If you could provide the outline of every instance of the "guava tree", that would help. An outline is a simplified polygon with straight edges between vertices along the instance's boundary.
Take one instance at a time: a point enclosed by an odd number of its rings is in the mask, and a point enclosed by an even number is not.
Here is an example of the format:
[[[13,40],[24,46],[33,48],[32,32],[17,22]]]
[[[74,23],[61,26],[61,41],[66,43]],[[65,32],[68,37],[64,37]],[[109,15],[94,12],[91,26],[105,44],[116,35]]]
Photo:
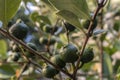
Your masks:
[[[120,1],[114,0],[57,0],[0,0],[0,79],[11,80],[105,80],[103,79],[110,80],[120,80],[119,60],[120,60],[119,54],[120,40],[119,42],[120,24],[120,9],[118,6],[120,5]]]

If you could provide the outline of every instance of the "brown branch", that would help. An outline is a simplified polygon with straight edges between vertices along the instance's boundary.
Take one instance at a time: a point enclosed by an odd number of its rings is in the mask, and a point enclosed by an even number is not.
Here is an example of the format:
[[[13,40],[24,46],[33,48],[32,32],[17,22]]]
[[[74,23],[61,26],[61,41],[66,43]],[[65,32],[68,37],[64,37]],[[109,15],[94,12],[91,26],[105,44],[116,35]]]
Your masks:
[[[76,68],[73,73],[73,76],[74,80],[76,80],[76,74],[79,67],[81,56],[82,56],[86,46],[89,39],[92,34],[93,31],[91,30],[94,22],[98,13],[103,7],[105,5],[103,5],[105,0],[102,0],[102,1],[98,6],[95,12],[93,17],[92,18],[91,22],[90,22],[88,30],[85,41],[82,47],[79,57],[77,61]]]

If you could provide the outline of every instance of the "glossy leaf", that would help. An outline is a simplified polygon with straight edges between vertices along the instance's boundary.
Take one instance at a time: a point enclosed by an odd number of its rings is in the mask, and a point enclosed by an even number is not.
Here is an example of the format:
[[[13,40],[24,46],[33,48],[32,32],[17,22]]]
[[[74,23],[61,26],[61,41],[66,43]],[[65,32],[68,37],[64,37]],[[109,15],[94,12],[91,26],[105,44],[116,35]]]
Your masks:
[[[5,57],[6,55],[7,49],[7,45],[5,41],[6,40],[0,40],[0,56]]]
[[[72,12],[79,18],[89,19],[90,18],[89,11],[86,1],[87,0],[49,0],[52,5],[58,10],[66,10]]]
[[[19,7],[19,6],[21,2],[21,0],[0,0],[0,19],[3,23],[3,26],[6,26],[8,22],[14,15]]]
[[[65,10],[62,10],[56,13],[56,14],[67,21],[68,22],[75,26],[75,27],[80,29],[81,27],[80,21],[79,20],[77,16],[73,13],[69,11]]]

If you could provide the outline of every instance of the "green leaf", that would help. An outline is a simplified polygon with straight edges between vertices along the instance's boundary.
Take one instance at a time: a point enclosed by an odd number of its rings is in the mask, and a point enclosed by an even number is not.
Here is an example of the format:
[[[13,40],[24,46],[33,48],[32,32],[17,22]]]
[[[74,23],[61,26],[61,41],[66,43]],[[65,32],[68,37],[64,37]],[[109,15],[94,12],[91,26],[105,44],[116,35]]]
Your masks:
[[[58,10],[67,10],[74,13],[78,18],[80,18],[89,19],[90,17],[89,10],[87,5],[86,0],[49,0],[52,5]]]
[[[56,13],[56,14],[67,21],[68,22],[75,26],[76,28],[80,29],[81,27],[80,21],[79,20],[77,16],[73,13],[69,11],[65,10],[62,10]]]
[[[6,40],[0,40],[0,56],[5,57],[6,55],[7,49],[7,45],[5,41]]]
[[[5,79],[9,78],[15,74],[15,72],[13,68],[9,65],[0,65],[0,79]]]
[[[14,15],[19,7],[19,6],[21,2],[21,0],[0,0],[0,19],[3,23],[3,26],[6,26],[8,22]]]
[[[106,75],[112,75],[113,73],[113,68],[110,56],[108,55],[109,54],[103,53],[103,73]]]

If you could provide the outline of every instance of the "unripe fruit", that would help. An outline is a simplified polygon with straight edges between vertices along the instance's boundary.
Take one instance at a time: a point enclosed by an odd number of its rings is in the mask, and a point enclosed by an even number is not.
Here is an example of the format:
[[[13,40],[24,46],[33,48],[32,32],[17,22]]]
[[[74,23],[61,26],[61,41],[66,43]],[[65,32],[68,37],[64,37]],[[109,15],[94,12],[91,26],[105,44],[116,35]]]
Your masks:
[[[28,46],[34,50],[37,50],[37,48],[35,44],[33,43],[27,43]]]
[[[53,78],[56,74],[58,74],[59,71],[54,68],[50,66],[46,66],[42,69],[42,73],[45,77],[49,78]]]
[[[36,45],[33,43],[27,43],[27,47],[28,46],[34,50],[36,51],[37,49]],[[32,52],[31,54],[29,51],[25,53],[28,58],[33,58],[35,56]]]
[[[44,25],[46,26],[43,26],[42,30],[47,33],[51,33],[52,29],[52,27],[48,25]]]
[[[64,61],[69,63],[73,63],[74,62],[78,59],[78,55],[77,54],[78,50],[76,46],[72,44],[69,44],[65,46],[61,55],[61,57],[63,60]]]
[[[17,23],[13,25],[12,25],[9,30],[10,33],[17,38],[23,40],[26,36],[28,32],[28,28],[27,25],[26,25],[23,23]]]
[[[76,29],[75,26],[74,26],[71,24],[67,22],[64,23],[66,29],[71,32],[72,31],[74,31]]]
[[[51,37],[49,45],[50,44],[51,45],[55,43],[56,41],[55,37]]]
[[[50,61],[61,68],[65,67],[65,62],[61,59],[61,55],[57,54],[58,55],[53,55],[55,56],[51,57]]]
[[[83,27],[86,29],[88,29],[89,28],[90,20],[82,20],[82,22],[81,22]],[[92,30],[96,28],[97,24],[97,20],[95,18],[94,24],[93,22]]]
[[[41,44],[47,45],[48,43],[48,39],[45,37],[41,37],[39,40]]]
[[[51,37],[50,41],[47,40],[49,39],[45,37],[41,37],[39,40],[41,44],[48,45],[48,44],[51,45],[55,43],[56,41],[57,40],[53,37]]]
[[[10,20],[7,25],[8,29],[9,28],[15,23],[13,20]]]
[[[85,50],[81,58],[81,62],[86,63],[87,63],[93,60],[94,56],[93,49],[92,48],[89,48],[85,49]]]

